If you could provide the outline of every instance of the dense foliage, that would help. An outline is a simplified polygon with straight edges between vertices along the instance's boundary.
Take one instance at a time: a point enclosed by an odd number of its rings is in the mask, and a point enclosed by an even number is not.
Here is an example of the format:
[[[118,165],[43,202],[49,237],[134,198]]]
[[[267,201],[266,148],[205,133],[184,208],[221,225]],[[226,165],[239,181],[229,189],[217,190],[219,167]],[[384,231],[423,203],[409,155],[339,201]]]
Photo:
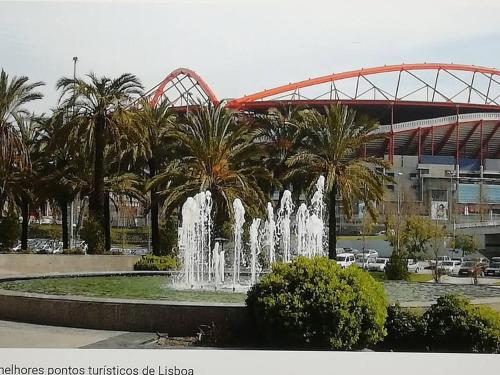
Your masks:
[[[0,219],[0,250],[5,251],[9,250],[16,244],[19,237],[20,231],[19,217],[13,212],[11,212],[6,216]]]
[[[176,258],[169,256],[162,256],[146,255],[141,258],[134,266],[134,270],[149,271],[168,271],[177,269],[177,262]]]
[[[355,267],[341,269],[336,263],[324,258],[307,259],[299,257],[289,264],[274,264],[272,272],[264,277],[249,290],[246,302],[256,325],[259,336],[267,345],[286,348],[319,348],[339,350],[351,350],[363,348],[373,345],[382,339],[385,333],[384,324],[386,316],[386,299],[382,285],[377,282],[366,272]]]
[[[98,221],[92,218],[90,218],[85,221],[83,225],[80,233],[81,239],[87,243],[88,247],[87,254],[103,254],[105,251],[105,244],[104,231],[102,227]]]
[[[399,252],[394,251],[391,255],[388,263],[385,268],[385,275],[386,279],[391,280],[409,280],[409,274],[407,264],[407,259]]]
[[[425,313],[421,314],[396,306],[388,307],[388,317],[386,323],[387,335],[380,347],[387,350],[406,351],[457,352],[494,353],[500,353],[500,314],[487,306],[474,306],[464,298],[452,295],[438,298],[436,305],[432,305]]]

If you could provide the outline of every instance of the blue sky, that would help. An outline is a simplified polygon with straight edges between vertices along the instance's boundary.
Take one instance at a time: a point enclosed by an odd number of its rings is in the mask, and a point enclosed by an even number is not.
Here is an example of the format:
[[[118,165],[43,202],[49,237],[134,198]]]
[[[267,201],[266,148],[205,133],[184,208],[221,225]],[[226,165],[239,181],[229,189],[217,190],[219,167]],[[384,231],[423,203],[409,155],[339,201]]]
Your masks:
[[[282,84],[320,75],[365,67],[406,62],[449,62],[480,65],[500,68],[500,21],[500,1],[480,0],[361,1],[295,0],[225,0],[87,1],[47,1],[0,1],[0,65],[11,75],[28,75],[31,79],[44,81],[47,85],[43,90],[47,98],[31,106],[34,111],[45,111],[56,104],[58,97],[54,87],[58,77],[72,75],[72,56],[79,56],[78,75],[93,71],[100,75],[116,76],[124,72],[136,73],[146,88],[152,87],[172,70],[182,66],[194,69],[206,80],[220,98],[236,97]]]

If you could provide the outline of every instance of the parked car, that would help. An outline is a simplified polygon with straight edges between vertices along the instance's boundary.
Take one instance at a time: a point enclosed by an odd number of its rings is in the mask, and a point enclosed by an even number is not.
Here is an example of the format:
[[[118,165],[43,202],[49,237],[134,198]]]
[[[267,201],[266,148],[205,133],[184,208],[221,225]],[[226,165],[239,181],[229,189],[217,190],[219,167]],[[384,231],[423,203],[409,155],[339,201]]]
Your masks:
[[[460,257],[455,257],[451,258],[452,261],[456,261],[460,263],[460,264],[464,262],[464,258]]]
[[[336,253],[337,255],[347,252],[343,249],[345,248],[336,248]]]
[[[377,271],[384,272],[386,266],[389,261],[389,258],[377,258],[376,260],[368,265],[368,270],[373,271]]]
[[[383,230],[378,232],[374,235],[381,236],[382,236],[386,234],[386,232],[387,231]]]
[[[500,258],[499,261],[492,262],[484,271],[484,275],[487,276],[500,276]]]
[[[365,250],[358,253],[358,255],[365,259],[372,258],[377,258],[379,255],[378,251],[377,251],[373,249],[365,249]]]
[[[448,256],[438,256],[437,259],[433,259],[429,261],[430,267],[432,269],[433,269],[437,266],[435,265],[439,266],[442,262],[447,261],[451,261],[451,258]]]
[[[407,262],[407,266],[408,272],[418,273],[419,272],[421,268],[419,262],[414,259],[408,259]]]
[[[473,276],[475,269],[476,271],[476,268],[480,275],[482,272],[482,267],[480,263],[475,261],[467,260],[466,261],[462,263],[458,272],[458,276]]]
[[[438,269],[441,274],[455,276],[453,275],[458,275],[461,265],[462,264],[458,261],[451,260],[449,261],[443,261],[438,267]]]
[[[54,220],[52,216],[42,216],[39,221],[40,224],[53,224]]]
[[[339,255],[338,254],[336,261],[342,268],[346,268],[355,263],[355,258],[354,254],[350,253],[344,253]]]
[[[355,257],[355,264],[360,268],[364,269],[368,269],[369,264],[375,262],[376,258],[374,257],[370,257],[366,258],[361,255],[363,254],[357,254]]]
[[[356,249],[350,247],[346,247],[343,252],[346,253],[351,253],[355,255],[359,253],[360,253],[360,251]]]

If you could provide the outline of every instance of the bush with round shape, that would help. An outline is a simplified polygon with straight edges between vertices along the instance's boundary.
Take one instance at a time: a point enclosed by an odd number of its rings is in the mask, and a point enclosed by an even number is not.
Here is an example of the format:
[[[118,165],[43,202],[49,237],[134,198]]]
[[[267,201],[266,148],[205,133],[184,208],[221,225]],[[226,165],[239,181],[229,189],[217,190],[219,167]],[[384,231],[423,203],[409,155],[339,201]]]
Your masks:
[[[246,302],[254,321],[259,337],[265,344],[273,347],[345,350],[353,350],[369,347],[381,340],[385,334],[384,324],[386,317],[386,298],[382,285],[376,281],[365,271],[353,266],[343,270],[334,261],[318,257],[311,259],[299,257],[289,264],[275,263],[271,273],[265,276],[249,290]]]
[[[177,269],[177,261],[174,257],[168,256],[162,256],[146,255],[141,258],[134,266],[134,270],[151,271],[166,271],[173,270]]]
[[[385,325],[387,334],[380,346],[383,350],[402,351],[426,351],[426,328],[424,320],[422,318],[422,313],[417,312],[406,308],[402,308],[399,304],[388,306],[388,313]]]
[[[397,252],[393,252],[388,263],[385,268],[385,275],[386,279],[391,280],[409,280],[409,274],[407,264],[407,259]]]
[[[497,312],[486,306],[474,306],[466,299],[462,297],[454,295],[450,295],[438,298],[437,303],[431,306],[426,312],[423,317],[426,324],[427,337],[430,351],[437,352],[464,352],[487,353],[500,353],[500,313]]]
[[[94,218],[91,217],[85,221],[80,232],[80,237],[87,243],[88,247],[87,254],[103,254],[105,250],[104,235],[104,231],[101,224]]]

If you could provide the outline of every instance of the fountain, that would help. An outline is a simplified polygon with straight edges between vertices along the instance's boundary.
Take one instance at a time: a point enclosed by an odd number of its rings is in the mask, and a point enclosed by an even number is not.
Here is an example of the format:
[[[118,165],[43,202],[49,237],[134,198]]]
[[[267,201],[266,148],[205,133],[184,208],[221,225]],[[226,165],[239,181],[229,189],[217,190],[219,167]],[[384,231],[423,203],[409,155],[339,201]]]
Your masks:
[[[254,219],[250,228],[250,239],[251,261],[251,284],[253,285],[256,281],[260,268],[258,262],[258,256],[260,252],[259,229],[261,221],[262,220],[258,218]]]
[[[285,190],[280,203],[280,207],[277,213],[278,217],[277,219],[278,235],[280,241],[282,252],[282,260],[285,262],[291,262],[291,217],[293,209],[293,204],[291,196],[291,192],[289,190]]]
[[[207,275],[210,281],[212,273],[210,249],[211,214],[212,204],[211,193],[207,191],[195,195],[195,197],[189,197],[184,204],[182,208],[182,226],[179,231],[179,248],[182,255],[182,269],[183,283],[187,286],[192,287],[203,284]],[[205,269],[207,261],[209,266]]]
[[[268,247],[268,256],[270,266],[275,260],[275,242],[276,230],[274,218],[274,211],[271,203],[269,201],[267,205],[267,210],[268,218],[265,224],[265,231],[266,243]]]
[[[244,214],[245,216],[245,210],[242,203],[240,199],[236,198],[233,203],[234,217],[234,248],[233,271],[233,289],[235,288],[237,283],[239,283],[240,279],[240,271],[241,261],[243,257],[243,242],[242,238],[243,234],[243,225],[245,222]]]
[[[312,257],[325,254],[323,250],[325,205],[324,200],[325,179],[321,175],[316,183],[316,188],[309,207],[302,202],[295,213],[291,192],[285,189],[275,218],[273,207],[270,201],[267,206],[267,218],[261,231],[262,218],[254,218],[250,227],[250,254],[244,266],[249,266],[250,276],[249,285],[255,283],[262,269],[259,259],[262,245],[266,248],[270,265],[276,261],[290,262],[294,256]],[[213,228],[211,216],[212,212],[212,197],[210,191],[205,191],[187,199],[182,208],[182,225],[179,229],[179,248],[181,256],[182,268],[180,286],[192,288],[217,287],[224,287],[225,271],[225,252],[221,250],[218,241],[211,250],[211,235]],[[234,221],[233,228],[233,236],[234,246],[232,274],[232,291],[249,283],[240,279],[244,258],[243,226],[245,222],[245,209],[241,200],[237,198],[233,202]],[[295,230],[295,243],[292,243],[292,229]]]

